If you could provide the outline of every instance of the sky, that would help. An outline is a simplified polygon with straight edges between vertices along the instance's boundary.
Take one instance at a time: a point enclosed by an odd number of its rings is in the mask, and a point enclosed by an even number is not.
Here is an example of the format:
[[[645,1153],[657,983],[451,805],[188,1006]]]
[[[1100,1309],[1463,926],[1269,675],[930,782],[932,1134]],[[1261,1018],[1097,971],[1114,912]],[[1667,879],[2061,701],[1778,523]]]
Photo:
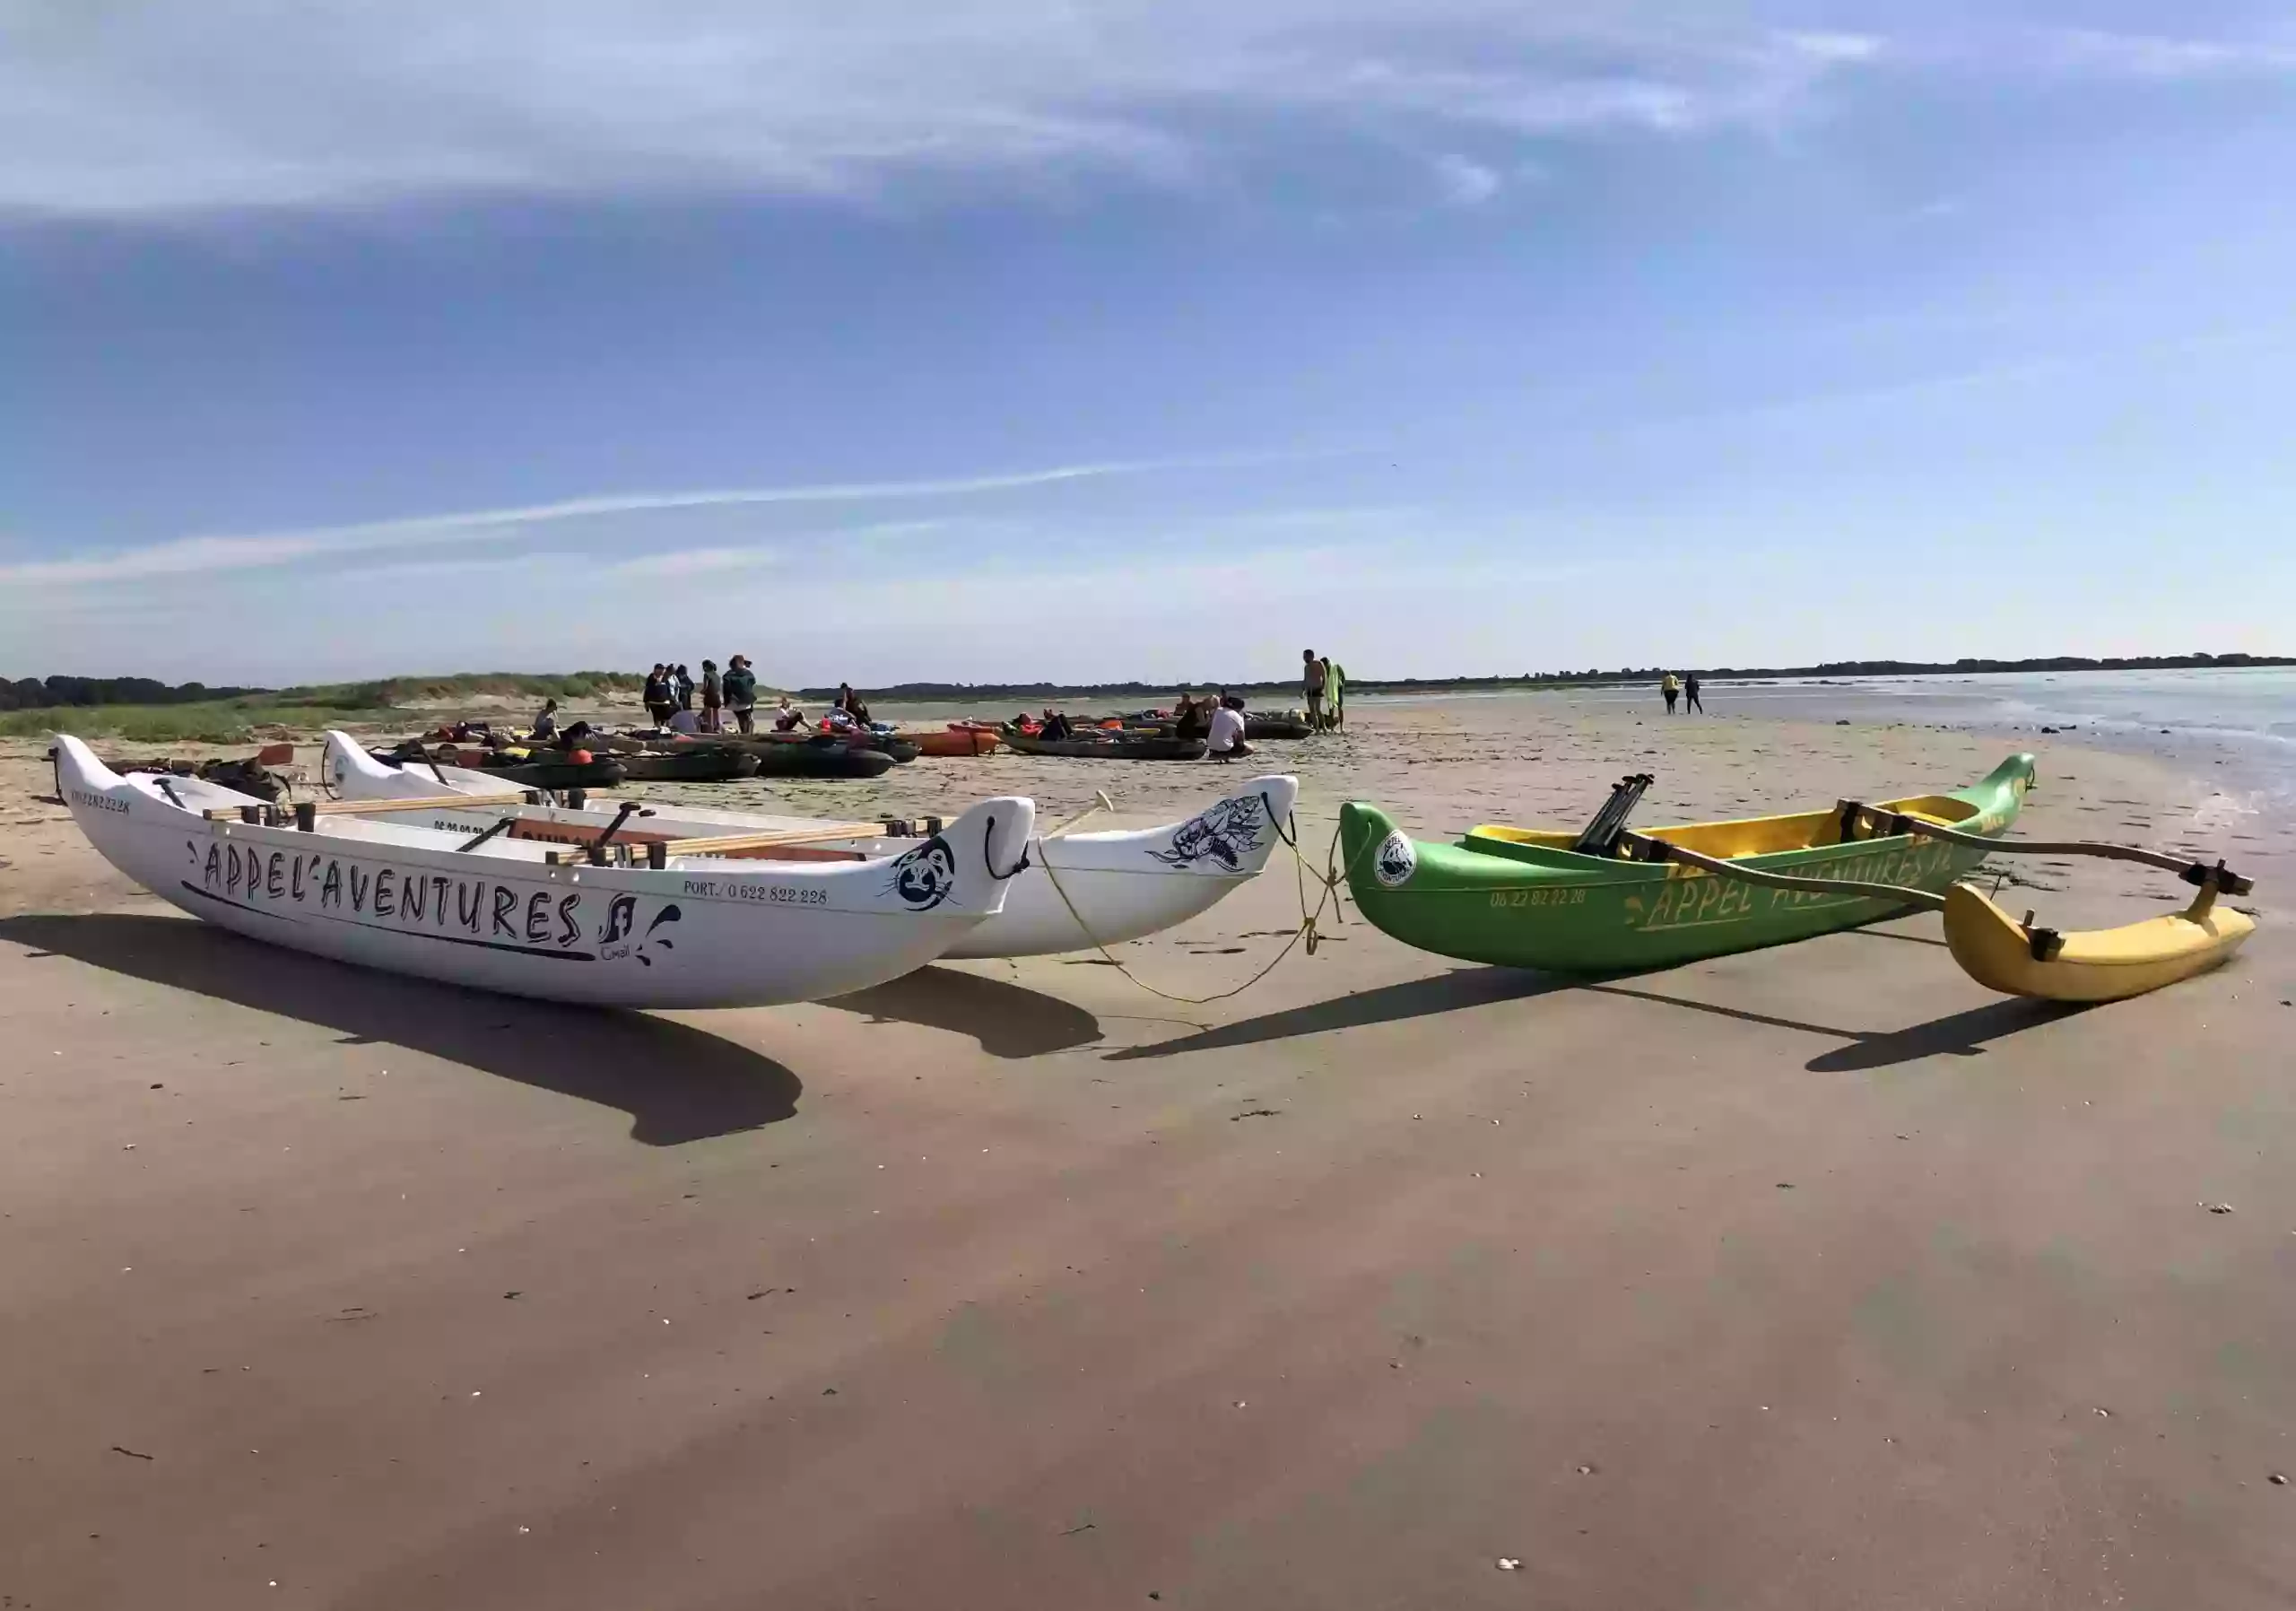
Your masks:
[[[2296,15],[2283,4],[1611,0],[404,0],[0,1],[0,671],[272,684],[464,669],[577,670],[749,654],[766,683],[1274,678],[1313,646],[1365,677],[1900,657],[2296,650]]]

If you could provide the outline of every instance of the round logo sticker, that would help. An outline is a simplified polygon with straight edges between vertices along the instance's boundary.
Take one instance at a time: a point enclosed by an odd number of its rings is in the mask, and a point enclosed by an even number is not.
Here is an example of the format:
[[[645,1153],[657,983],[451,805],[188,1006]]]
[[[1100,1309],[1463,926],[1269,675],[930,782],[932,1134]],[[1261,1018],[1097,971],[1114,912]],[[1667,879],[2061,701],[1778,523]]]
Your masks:
[[[1400,829],[1391,832],[1379,847],[1375,862],[1375,876],[1381,885],[1392,888],[1401,885],[1412,876],[1416,868],[1416,854],[1413,842]]]

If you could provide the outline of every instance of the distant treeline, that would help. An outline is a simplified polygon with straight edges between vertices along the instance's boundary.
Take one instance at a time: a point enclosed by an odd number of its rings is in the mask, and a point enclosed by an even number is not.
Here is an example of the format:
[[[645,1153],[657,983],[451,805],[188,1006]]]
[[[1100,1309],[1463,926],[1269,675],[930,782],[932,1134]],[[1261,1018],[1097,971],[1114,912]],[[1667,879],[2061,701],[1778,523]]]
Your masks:
[[[643,677],[629,673],[589,671],[559,675],[503,673],[397,677],[361,683],[299,686],[282,691],[249,686],[210,686],[196,682],[174,685],[143,677],[95,678],[67,676],[0,680],[0,710],[87,708],[100,706],[164,706],[261,700],[266,705],[386,710],[408,701],[485,694],[583,699],[608,692],[637,692]]]
[[[1749,679],[1954,675],[2296,666],[2296,657],[2232,654],[2096,658],[2066,657],[2011,660],[1967,657],[1950,663],[1888,660],[1848,661],[1784,667],[1674,666],[1526,672],[1518,676],[1463,676],[1445,678],[1378,678],[1350,675],[1346,687],[1358,691],[1414,691],[1569,685],[1656,681],[1669,672],[1693,671],[1705,678]],[[868,700],[889,703],[966,701],[1026,701],[1052,699],[1164,697],[1178,689],[1247,691],[1297,688],[1297,682],[1200,679],[1191,682],[1129,682],[1083,684],[1048,683],[1008,684],[911,683],[860,690]],[[834,688],[806,688],[798,696],[817,701],[834,697]]]
[[[212,687],[195,682],[175,686],[140,677],[100,678],[50,676],[45,678],[0,679],[0,710],[88,707],[102,705],[173,705],[234,699],[269,691],[237,686]]]

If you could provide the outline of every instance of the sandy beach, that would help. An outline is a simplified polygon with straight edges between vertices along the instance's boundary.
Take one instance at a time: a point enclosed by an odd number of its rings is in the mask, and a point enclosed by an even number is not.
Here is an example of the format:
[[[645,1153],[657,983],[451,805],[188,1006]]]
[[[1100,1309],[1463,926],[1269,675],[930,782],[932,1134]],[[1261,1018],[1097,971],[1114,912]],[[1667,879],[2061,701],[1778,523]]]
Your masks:
[[[2256,875],[2266,927],[2228,970],[2134,1002],[2080,1012],[1991,997],[1952,965],[1933,917],[1599,984],[1465,966],[1402,947],[1350,915],[1241,996],[1200,1007],[1158,998],[1094,957],[940,965],[852,997],[789,1009],[656,1015],[578,1011],[430,985],[268,949],[184,918],[109,869],[53,800],[39,744],[0,750],[0,1606],[39,1611],[103,1607],[1042,1608],[1605,1607],[2287,1607],[2296,1590],[2296,954],[2287,943],[2288,836],[2196,770],[2047,739],[2021,833],[2202,849]],[[2003,758],[2001,740],[1925,728],[1663,717],[1556,696],[1361,708],[1346,733],[1262,753],[1302,778],[1301,841],[1320,866],[1340,802],[1372,798],[1428,839],[1486,821],[1583,823],[1622,771],[1656,771],[1641,825],[1961,786]],[[849,816],[1029,792],[1053,822],[1113,791],[1121,823],[1167,820],[1239,773],[1002,757],[907,765],[880,781],[778,789],[790,808]],[[1237,897],[1123,957],[1151,985],[1202,997],[1247,979],[1299,924],[1300,882],[1283,859]],[[2161,875],[2049,862],[2018,866],[2024,901],[2068,927],[2151,916],[2181,888]],[[675,797],[764,803],[757,784]]]

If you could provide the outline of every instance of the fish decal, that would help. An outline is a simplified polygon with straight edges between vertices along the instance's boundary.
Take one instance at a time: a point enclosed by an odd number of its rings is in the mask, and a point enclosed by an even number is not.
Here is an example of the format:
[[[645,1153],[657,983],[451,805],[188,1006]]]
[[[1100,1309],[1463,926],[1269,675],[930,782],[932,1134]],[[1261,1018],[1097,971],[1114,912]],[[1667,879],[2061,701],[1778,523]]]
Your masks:
[[[1180,825],[1174,832],[1170,849],[1147,852],[1154,858],[1173,867],[1194,867],[1209,861],[1230,873],[1241,870],[1244,857],[1257,849],[1269,821],[1264,801],[1258,796],[1224,800]]]

